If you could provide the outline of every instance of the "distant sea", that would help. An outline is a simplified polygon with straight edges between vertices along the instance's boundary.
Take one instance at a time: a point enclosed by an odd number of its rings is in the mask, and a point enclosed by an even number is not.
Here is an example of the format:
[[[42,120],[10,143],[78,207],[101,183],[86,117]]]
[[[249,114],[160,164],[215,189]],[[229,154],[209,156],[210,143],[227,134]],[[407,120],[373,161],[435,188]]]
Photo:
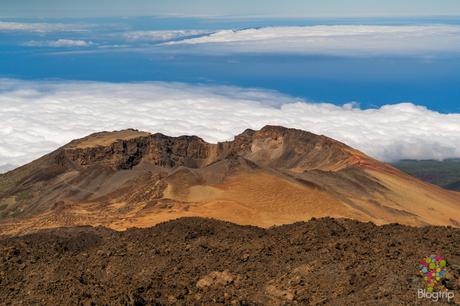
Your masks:
[[[364,108],[372,108],[391,103],[410,102],[441,112],[460,112],[460,58],[455,56],[424,58],[401,56],[348,57],[317,55],[255,54],[190,54],[152,45],[150,49],[144,43],[125,41],[123,33],[135,31],[166,30],[209,30],[253,28],[271,26],[339,25],[346,24],[360,25],[364,24],[393,25],[444,24],[460,25],[460,18],[388,19],[269,19],[246,18],[242,19],[228,18],[212,19],[140,17],[136,18],[71,19],[0,19],[4,22],[70,24],[83,27],[81,31],[52,32],[0,31],[0,78],[36,80],[41,79],[88,80],[115,82],[161,81],[233,85],[243,87],[255,87],[275,90],[313,102],[328,102],[339,104],[356,101]],[[82,40],[93,43],[88,48],[72,47],[60,48],[33,45],[41,42],[54,41],[61,39]]]

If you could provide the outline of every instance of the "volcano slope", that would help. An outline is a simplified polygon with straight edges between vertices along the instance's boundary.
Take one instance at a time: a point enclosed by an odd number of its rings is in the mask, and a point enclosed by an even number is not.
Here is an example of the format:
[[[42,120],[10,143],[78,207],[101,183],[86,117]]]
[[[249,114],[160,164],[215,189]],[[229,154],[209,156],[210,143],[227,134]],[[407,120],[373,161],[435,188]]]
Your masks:
[[[417,292],[422,286],[417,266],[423,257],[435,254],[447,259],[447,275],[442,284],[455,296],[450,303],[460,303],[460,229],[451,227],[410,227],[392,224],[381,226],[349,220],[325,218],[267,229],[237,225],[221,221],[198,218],[183,218],[143,229],[130,229],[122,233],[104,228],[83,227],[51,229],[23,236],[0,239],[0,295],[4,305],[243,305],[448,305],[446,298],[435,303],[425,298],[418,298]]]
[[[239,224],[266,227],[306,220],[315,217],[342,217],[382,224],[394,222],[417,226],[428,224],[460,226],[460,193],[450,191],[422,182],[333,139],[303,131],[276,126],[267,126],[258,131],[247,130],[230,141],[212,145],[195,136],[171,137],[132,130],[98,133],[75,141],[33,162],[0,177],[0,233],[5,235],[27,233],[38,229],[80,225],[100,225],[118,230],[134,227],[148,227],[174,218],[191,216],[210,217]]]

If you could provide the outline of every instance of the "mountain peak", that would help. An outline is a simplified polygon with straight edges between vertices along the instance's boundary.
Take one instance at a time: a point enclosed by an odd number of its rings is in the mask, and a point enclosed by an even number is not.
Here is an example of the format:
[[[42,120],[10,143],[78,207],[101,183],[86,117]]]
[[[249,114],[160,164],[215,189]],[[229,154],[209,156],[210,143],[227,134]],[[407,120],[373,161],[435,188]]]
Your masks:
[[[146,137],[151,135],[150,133],[141,131],[134,129],[126,129],[124,130],[108,132],[108,131],[94,133],[86,137],[72,141],[64,148],[73,149],[79,149],[90,148],[100,146],[108,146],[118,141],[128,140],[141,137]]]
[[[259,132],[268,132],[287,133],[291,132],[298,133],[298,132],[314,134],[300,129],[292,128],[290,128],[278,125],[266,125],[260,129]]]
[[[299,137],[299,141],[303,141],[307,140],[306,136],[310,140],[316,138],[328,138],[322,135],[319,135],[306,131],[298,129],[285,127],[276,125],[266,125],[259,130],[254,132],[254,134],[260,137],[268,136],[269,137],[276,137],[292,135],[291,136]]]
[[[118,230],[134,226],[148,226],[183,216],[200,216],[211,217],[243,224],[251,224],[266,227],[324,216],[343,217],[379,223],[398,222],[413,225],[436,224],[460,225],[458,205],[460,199],[458,195],[418,181],[336,140],[301,130],[270,125],[256,131],[249,129],[238,135],[231,141],[211,144],[196,136],[171,137],[158,133],[154,134],[131,129],[121,131],[96,133],[75,141],[27,165],[0,176],[0,232],[19,232],[29,229],[67,225],[104,225]]]
[[[287,128],[280,126],[268,125],[257,131],[249,129],[236,136],[233,141],[211,144],[196,136],[187,136],[171,137],[159,133],[153,134],[132,129],[110,132],[95,133],[81,139],[73,141],[58,151],[56,159],[60,165],[73,168],[86,167],[93,165],[99,165],[116,169],[131,169],[142,163],[156,166],[173,168],[183,166],[198,168],[235,156],[240,156],[254,162],[267,166],[277,166],[304,171],[314,169],[329,171],[338,171],[349,164],[341,162],[352,156],[352,149],[332,139],[296,129]]]

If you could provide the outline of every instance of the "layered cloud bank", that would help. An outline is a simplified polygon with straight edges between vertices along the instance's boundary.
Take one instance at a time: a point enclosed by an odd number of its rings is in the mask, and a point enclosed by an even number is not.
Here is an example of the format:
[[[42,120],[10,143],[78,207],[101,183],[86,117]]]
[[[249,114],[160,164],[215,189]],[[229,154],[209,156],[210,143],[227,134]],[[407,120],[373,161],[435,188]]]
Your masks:
[[[153,46],[163,48],[167,51],[178,51],[201,54],[205,52],[212,54],[226,53],[253,53],[314,54],[348,56],[401,55],[412,55],[433,56],[445,54],[460,54],[460,26],[444,24],[406,25],[332,25],[298,26],[284,26],[240,29],[204,30],[191,29],[126,31],[121,28],[106,26],[102,30],[90,25],[83,25],[52,23],[39,23],[5,22],[0,21],[0,32],[18,31],[36,33],[38,38],[27,45],[32,46],[46,46],[60,43],[46,38],[46,33],[79,31],[88,33],[88,37],[83,37],[80,43],[92,41],[98,45],[103,45],[108,36],[119,40],[115,45],[121,45],[135,49],[147,45],[147,50]],[[73,41],[68,37],[63,37],[62,41]],[[77,48],[82,45],[72,45]]]
[[[24,164],[72,140],[97,131],[133,128],[176,136],[184,134],[198,135],[211,142],[227,140],[247,128],[258,129],[267,124],[273,124],[303,129],[335,138],[359,149],[377,158],[388,161],[404,158],[418,159],[460,157],[460,114],[442,114],[408,103],[384,106],[378,109],[361,110],[352,104],[340,105],[310,103],[270,91],[230,87],[196,86],[173,83],[152,83],[122,84],[87,82],[31,82],[11,80],[0,80],[0,171]]]
[[[86,26],[69,24],[53,23],[34,23],[12,22],[8,22],[0,21],[0,31],[13,31],[36,32],[40,33],[55,32],[65,32],[82,31],[86,29]]]
[[[460,26],[452,25],[389,26],[357,25],[320,25],[316,26],[274,27],[255,28],[240,30],[224,30],[203,36],[166,43],[170,45],[194,46],[203,49],[219,50],[223,52],[240,53],[253,53],[268,52],[314,54],[349,55],[402,54],[417,54],[426,55],[439,52],[458,53],[460,49]]]
[[[162,30],[158,31],[141,31],[127,32],[122,35],[125,40],[132,41],[160,42],[171,41],[189,38],[193,38],[202,35],[206,35],[210,34],[210,31],[194,30]]]
[[[49,41],[30,41],[24,44],[25,46],[34,47],[44,47],[63,48],[73,48],[88,47],[92,45],[94,43],[87,41],[83,40],[61,39],[57,39],[59,40]]]

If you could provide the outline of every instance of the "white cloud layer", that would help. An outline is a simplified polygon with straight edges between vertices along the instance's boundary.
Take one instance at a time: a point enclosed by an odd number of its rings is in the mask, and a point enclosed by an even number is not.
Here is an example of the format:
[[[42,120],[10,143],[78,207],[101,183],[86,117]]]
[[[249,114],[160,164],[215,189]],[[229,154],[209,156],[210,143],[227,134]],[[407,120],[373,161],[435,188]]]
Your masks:
[[[159,31],[142,31],[128,32],[123,34],[123,38],[129,41],[142,41],[161,42],[182,39],[195,37],[201,35],[210,34],[210,31],[192,30],[163,30]]]
[[[456,53],[460,52],[460,26],[454,25],[389,26],[358,25],[319,25],[319,26],[273,27],[255,28],[240,30],[224,30],[200,37],[165,43],[169,45],[183,45],[194,46],[201,49],[219,50],[223,52],[238,53],[251,52],[272,52],[318,54],[345,55],[378,54],[415,54],[428,55],[439,52]]]
[[[55,32],[80,31],[84,30],[87,26],[77,25],[66,24],[54,23],[30,23],[8,22],[4,22],[0,21],[0,31],[14,31],[37,32],[41,32],[39,33],[48,32]]]
[[[303,129],[340,140],[377,158],[389,161],[404,158],[418,159],[460,157],[460,114],[442,114],[408,103],[384,106],[378,109],[361,110],[351,103],[342,106],[310,103],[271,91],[217,86],[196,86],[174,83],[128,83],[123,84],[88,82],[35,82],[0,79],[0,169],[5,170],[26,163],[55,149],[74,139],[99,131],[132,128],[176,136],[184,134],[198,135],[211,142],[227,140],[247,128],[258,129],[267,124],[273,124]]]
[[[82,40],[62,39],[57,39],[59,40],[47,41],[30,41],[24,44],[25,46],[34,47],[44,47],[63,48],[73,48],[88,47],[92,45],[93,45],[93,43],[89,41]]]

